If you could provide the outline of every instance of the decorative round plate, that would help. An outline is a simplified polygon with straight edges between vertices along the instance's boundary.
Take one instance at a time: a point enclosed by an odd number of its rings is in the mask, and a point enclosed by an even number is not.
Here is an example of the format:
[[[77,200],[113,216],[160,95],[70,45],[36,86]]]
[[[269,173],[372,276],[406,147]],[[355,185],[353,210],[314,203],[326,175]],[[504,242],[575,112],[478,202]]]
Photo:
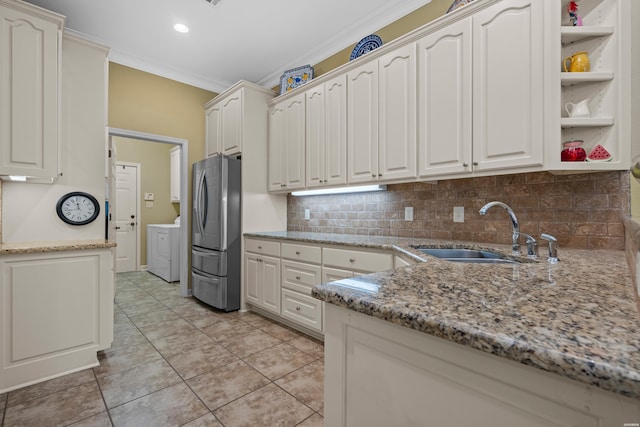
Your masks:
[[[383,45],[382,40],[379,36],[373,34],[366,37],[359,41],[353,50],[350,56],[350,60],[355,59]]]

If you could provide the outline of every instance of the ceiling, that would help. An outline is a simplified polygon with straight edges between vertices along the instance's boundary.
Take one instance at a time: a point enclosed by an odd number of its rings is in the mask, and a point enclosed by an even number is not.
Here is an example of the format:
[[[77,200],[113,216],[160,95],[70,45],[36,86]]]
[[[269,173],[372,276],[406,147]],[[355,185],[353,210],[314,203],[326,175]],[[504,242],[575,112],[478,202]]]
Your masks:
[[[239,80],[247,80],[269,88],[277,86],[283,71],[308,64],[313,65],[343,49],[356,44],[359,40],[425,4],[431,0],[326,0],[303,2],[295,0],[222,0],[216,5],[204,0],[25,0],[31,3],[66,16],[65,27],[111,48],[109,59],[115,62],[215,92],[221,92]],[[178,33],[172,28],[175,23],[183,23],[189,27],[189,33]]]

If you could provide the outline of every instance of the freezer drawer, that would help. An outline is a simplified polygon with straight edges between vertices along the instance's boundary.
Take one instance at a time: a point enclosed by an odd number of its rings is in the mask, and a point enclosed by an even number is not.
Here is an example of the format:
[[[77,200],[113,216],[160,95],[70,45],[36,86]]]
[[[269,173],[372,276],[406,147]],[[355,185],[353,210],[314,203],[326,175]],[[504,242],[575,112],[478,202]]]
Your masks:
[[[192,267],[200,271],[211,275],[222,276],[227,276],[227,252],[222,252],[193,247],[192,248]]]
[[[200,272],[192,271],[192,288],[193,296],[199,300],[211,306],[222,310],[229,311],[238,310],[240,303],[239,288],[235,286],[229,287],[227,282],[227,278],[208,275]]]

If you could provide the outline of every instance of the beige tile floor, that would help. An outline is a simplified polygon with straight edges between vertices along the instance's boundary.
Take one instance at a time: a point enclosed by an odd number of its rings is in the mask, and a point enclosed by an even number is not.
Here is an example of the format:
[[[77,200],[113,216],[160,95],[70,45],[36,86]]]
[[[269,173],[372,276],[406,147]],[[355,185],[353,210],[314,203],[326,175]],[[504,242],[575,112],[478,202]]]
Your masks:
[[[112,348],[99,353],[100,366],[0,395],[0,426],[183,426],[296,426],[307,427],[323,425],[323,399],[324,349],[322,343],[256,314],[245,312],[226,313],[215,311],[191,298],[180,298],[177,284],[170,284],[146,272],[134,272],[117,274],[114,337]]]

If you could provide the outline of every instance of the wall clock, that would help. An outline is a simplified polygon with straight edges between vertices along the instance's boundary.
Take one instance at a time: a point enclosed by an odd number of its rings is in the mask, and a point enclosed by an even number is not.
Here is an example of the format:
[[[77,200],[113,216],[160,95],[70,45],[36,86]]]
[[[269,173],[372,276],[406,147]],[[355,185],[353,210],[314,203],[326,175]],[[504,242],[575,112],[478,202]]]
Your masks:
[[[77,226],[89,224],[98,217],[100,210],[100,206],[96,198],[89,194],[84,192],[71,192],[62,196],[57,203],[56,210],[57,214],[61,220],[68,224]]]

